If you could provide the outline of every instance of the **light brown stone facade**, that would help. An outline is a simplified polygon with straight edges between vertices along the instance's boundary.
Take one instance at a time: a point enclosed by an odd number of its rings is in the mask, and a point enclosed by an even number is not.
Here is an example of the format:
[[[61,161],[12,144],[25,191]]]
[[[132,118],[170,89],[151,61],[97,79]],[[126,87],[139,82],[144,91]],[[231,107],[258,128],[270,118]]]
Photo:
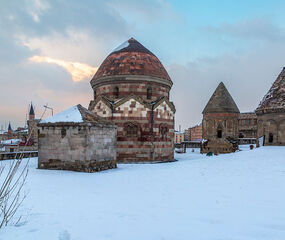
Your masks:
[[[207,114],[203,114],[203,139],[210,139],[217,138],[220,130],[221,137],[218,138],[225,138],[230,137],[236,139],[238,138],[238,118],[239,114],[233,113],[215,113],[209,114],[211,113]]]
[[[92,172],[104,170],[112,168],[116,168],[116,142],[117,130],[116,126],[106,121],[98,120],[97,122],[98,117],[88,113],[83,122],[46,122],[38,124],[38,168],[43,169],[53,169]]]
[[[285,68],[283,68],[281,72],[272,86],[262,100],[259,105],[255,112],[257,116],[257,138],[264,136],[264,145],[285,145]]]
[[[239,110],[231,96],[227,90],[223,83],[220,83],[207,104],[203,112],[202,130],[202,134],[204,141],[201,147],[201,153],[205,153],[212,152],[216,154],[221,153],[227,153],[234,152],[238,148],[237,144],[238,134],[239,134],[238,125]]]
[[[283,112],[270,112],[266,113],[258,114],[258,121],[257,123],[258,127],[257,136],[260,137],[265,136],[264,140],[264,145],[285,145],[285,112],[281,111]]]

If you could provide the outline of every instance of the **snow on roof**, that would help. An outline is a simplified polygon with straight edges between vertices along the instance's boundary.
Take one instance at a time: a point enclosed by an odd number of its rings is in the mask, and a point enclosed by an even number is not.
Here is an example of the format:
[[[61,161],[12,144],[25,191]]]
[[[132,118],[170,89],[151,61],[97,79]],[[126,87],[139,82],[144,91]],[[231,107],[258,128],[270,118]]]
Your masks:
[[[22,141],[21,140],[21,139],[7,139],[9,140],[4,140],[0,141],[1,144],[8,145],[12,145],[17,144]]]
[[[42,119],[40,123],[48,123],[65,122],[83,122],[82,116],[78,108],[78,105],[74,106],[53,116],[43,120]]]
[[[112,51],[113,52],[119,51],[120,50],[129,46],[129,40],[128,40],[124,42]]]

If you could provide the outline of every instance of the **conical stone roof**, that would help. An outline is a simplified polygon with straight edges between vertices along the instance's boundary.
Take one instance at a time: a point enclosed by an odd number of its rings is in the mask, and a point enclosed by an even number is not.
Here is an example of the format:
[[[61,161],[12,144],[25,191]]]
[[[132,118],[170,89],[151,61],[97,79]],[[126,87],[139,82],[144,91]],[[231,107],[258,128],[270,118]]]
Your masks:
[[[202,113],[204,114],[209,113],[240,113],[240,112],[235,102],[228,91],[223,82],[221,82],[218,86],[208,102]]]
[[[285,111],[285,66],[269,90],[260,103],[257,109],[256,108],[256,113],[269,112]]]

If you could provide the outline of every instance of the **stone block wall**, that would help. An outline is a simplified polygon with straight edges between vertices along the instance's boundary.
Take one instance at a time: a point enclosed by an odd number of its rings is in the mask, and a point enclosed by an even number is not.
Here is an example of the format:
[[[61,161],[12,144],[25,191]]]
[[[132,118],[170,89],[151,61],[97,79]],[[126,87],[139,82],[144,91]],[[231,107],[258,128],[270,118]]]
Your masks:
[[[167,84],[166,85],[165,80],[161,80],[160,78],[149,76],[122,76],[118,76],[106,77],[102,79],[98,82],[98,80],[94,81],[93,79],[91,82],[94,93],[94,99],[99,96],[104,95],[110,99],[115,100],[118,98],[123,98],[128,96],[132,94],[138,96],[147,101],[153,101],[160,97],[164,96],[169,98],[169,92],[171,87],[171,83]],[[149,87],[151,90],[151,96],[149,100],[147,97],[147,90]],[[118,89],[118,93],[116,92]]]
[[[265,136],[265,140],[264,144],[267,145],[285,145],[285,112],[270,112],[272,113],[258,114],[257,117],[257,129],[258,127],[257,133],[257,137]]]
[[[90,172],[103,170],[116,167],[116,127],[113,125],[82,123],[41,123],[38,130],[39,148],[38,167],[45,169],[59,169]]]
[[[202,129],[203,139],[213,139],[217,138],[217,133],[219,127],[222,131],[222,138],[225,138],[230,137],[236,139],[238,138],[238,118],[239,114],[235,113],[211,113],[207,114],[204,114],[203,116]]]

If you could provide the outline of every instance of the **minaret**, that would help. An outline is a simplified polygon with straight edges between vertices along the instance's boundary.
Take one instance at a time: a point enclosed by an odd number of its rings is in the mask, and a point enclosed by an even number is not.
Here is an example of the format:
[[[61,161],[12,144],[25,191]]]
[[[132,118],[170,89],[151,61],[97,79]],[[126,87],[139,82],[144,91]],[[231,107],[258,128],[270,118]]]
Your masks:
[[[35,118],[35,114],[33,104],[31,103],[29,114],[29,120],[34,120]]]
[[[11,125],[9,121],[8,130],[8,136],[9,138],[12,137],[12,130],[13,132]]]

